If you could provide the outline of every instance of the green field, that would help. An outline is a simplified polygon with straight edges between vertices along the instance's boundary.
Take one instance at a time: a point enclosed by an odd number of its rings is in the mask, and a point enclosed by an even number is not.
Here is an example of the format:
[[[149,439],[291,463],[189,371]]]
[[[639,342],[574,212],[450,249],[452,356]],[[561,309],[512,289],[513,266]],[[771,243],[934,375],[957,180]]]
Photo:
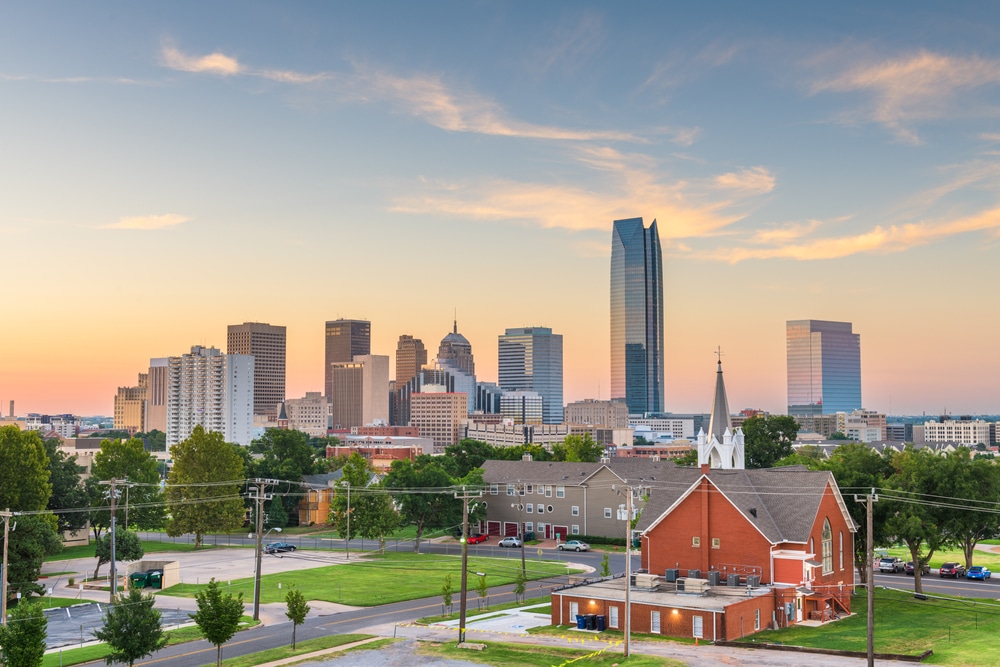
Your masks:
[[[963,552],[958,549],[949,548],[935,551],[929,563],[931,568],[938,569],[943,562],[957,562],[964,565],[965,559]],[[986,552],[978,549],[974,551],[973,565],[980,565],[988,567],[993,572],[1000,570],[1000,554]],[[910,551],[904,547],[892,547],[884,550],[891,556],[897,556],[906,561],[911,560]]]
[[[299,588],[308,600],[320,600],[356,606],[370,606],[439,595],[446,575],[451,574],[454,593],[458,595],[461,573],[459,557],[430,554],[388,553],[383,555],[369,554],[364,558],[351,563],[261,576],[261,603],[281,602],[290,588]],[[515,559],[470,557],[468,561],[470,598],[475,599],[476,572],[485,572],[490,587],[513,583],[521,562]],[[561,562],[528,561],[527,576],[532,580],[567,574],[567,567]],[[252,599],[252,578],[224,582],[222,591],[234,593],[242,592],[246,600]],[[161,592],[166,595],[192,598],[204,585],[180,584]]]
[[[499,611],[549,602],[551,598],[547,596],[537,598],[527,599],[523,602],[511,602],[493,605],[481,610],[477,608],[474,613],[467,609],[467,619],[475,618],[474,617]],[[425,617],[417,620],[417,623],[429,624],[438,623],[451,620],[457,620],[460,616],[460,612]],[[550,606],[544,611],[539,611],[536,613],[551,613]],[[457,606],[457,602],[453,606]]]
[[[52,562],[86,558],[96,558],[95,550],[97,545],[92,544],[64,548],[58,554],[45,558],[43,562]],[[194,545],[190,543],[181,543],[150,541],[143,540],[142,545],[145,553],[168,552],[183,552],[194,551]],[[203,546],[199,551],[206,550],[214,547]]]
[[[494,642],[487,642],[487,648],[481,651],[460,649],[453,643],[445,644],[421,641],[419,653],[455,660],[462,660],[500,667],[549,667],[565,665],[592,652],[539,645],[528,645]],[[626,659],[617,650],[597,654],[583,660],[579,660],[571,664],[589,667],[611,667],[619,665],[626,667],[684,667],[685,663],[667,658],[637,655],[633,655]]]
[[[875,589],[875,652],[917,655],[931,648],[933,655],[924,663],[957,666],[1000,666],[1000,651],[996,644],[996,637],[1000,630],[1000,603],[993,600],[976,600],[946,596],[934,596],[927,600],[916,600],[912,593],[882,589]],[[852,605],[855,615],[818,628],[799,626],[777,631],[765,631],[748,638],[748,642],[780,642],[784,644],[865,652],[867,643],[866,634],[867,623],[866,600],[863,594],[853,598]]]
[[[342,635],[334,635],[298,642],[294,651],[290,645],[223,660],[221,664],[227,667],[251,667],[265,663],[284,659],[316,651],[339,646],[374,637],[374,635],[362,634],[346,634]],[[392,638],[368,644],[358,648],[375,649],[387,642],[393,642]],[[225,646],[223,646],[223,655],[225,655]],[[289,632],[289,643],[292,637]]]

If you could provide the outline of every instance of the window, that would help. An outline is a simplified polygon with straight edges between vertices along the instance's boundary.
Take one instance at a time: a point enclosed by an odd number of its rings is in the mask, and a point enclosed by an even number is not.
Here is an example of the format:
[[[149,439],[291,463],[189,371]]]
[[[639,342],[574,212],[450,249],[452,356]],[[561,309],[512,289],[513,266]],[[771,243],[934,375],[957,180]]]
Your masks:
[[[571,515],[574,516],[579,516],[579,506],[572,506],[571,509]]]
[[[537,494],[542,495],[544,495],[544,485],[539,485],[535,488],[537,489]]]
[[[534,526],[533,522],[525,522],[525,532],[531,532],[534,530]]]
[[[538,505],[537,503],[537,513],[540,514],[544,514],[544,508],[543,504],[539,503]]]
[[[703,617],[697,615],[692,617],[692,636],[698,638],[704,638],[703,633]]]
[[[580,534],[579,525],[575,524],[571,526],[571,533],[574,535],[578,535]]]
[[[694,547],[700,547],[700,537],[698,536],[693,536],[692,539],[691,546]]]
[[[834,569],[833,564],[833,549],[832,530],[829,520],[825,519],[821,535],[823,573],[826,574],[832,573]]]
[[[527,503],[526,506],[526,512],[529,513],[533,513],[533,504],[531,503]]]
[[[506,494],[509,496],[514,496],[515,494],[515,485],[513,484],[507,484],[507,490]]]
[[[652,611],[651,614],[650,628],[652,633],[661,633],[660,618],[660,612],[656,611]]]
[[[754,630],[760,630],[760,609],[755,609]]]
[[[842,570],[844,569],[844,538],[843,533],[844,532],[840,531],[839,536],[839,569]]]
[[[564,498],[565,496],[565,487],[563,486],[557,486],[556,489],[556,497],[559,498]]]
[[[547,537],[546,532],[546,524],[541,522],[537,523],[537,531],[543,539]]]
[[[551,485],[547,485],[545,489],[545,497],[552,497],[552,487]]]
[[[529,494],[533,493],[533,485],[531,484],[527,484],[525,488],[525,493]]]
[[[612,509],[607,507],[605,508],[604,509],[604,518],[608,519],[612,518]]]
[[[553,511],[553,507],[552,505],[548,505],[547,507],[547,511],[550,513],[554,512]]]
[[[609,627],[614,628],[619,628],[619,615],[617,606],[609,606],[608,610],[609,612]]]
[[[525,488],[523,485],[518,488],[518,495],[523,496],[525,495]]]
[[[569,607],[569,613],[570,619],[576,620],[574,619],[579,613],[579,608],[577,602],[570,602]]]
[[[498,484],[495,484],[495,483],[490,485],[490,494],[493,495],[498,495]]]
[[[721,547],[721,539],[719,538],[712,538],[712,542],[711,545],[713,549],[720,549]]]

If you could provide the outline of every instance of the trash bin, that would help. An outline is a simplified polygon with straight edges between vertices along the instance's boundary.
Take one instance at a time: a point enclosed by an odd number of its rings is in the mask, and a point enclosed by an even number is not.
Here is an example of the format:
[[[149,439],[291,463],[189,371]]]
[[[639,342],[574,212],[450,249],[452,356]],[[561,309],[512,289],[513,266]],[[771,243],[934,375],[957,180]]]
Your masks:
[[[586,630],[596,630],[596,614],[586,614]]]
[[[147,584],[151,586],[155,589],[162,589],[162,578],[163,574],[162,570],[153,570],[148,572],[146,576]]]
[[[586,619],[584,615],[579,615],[579,613],[576,617],[577,629],[582,629],[580,630],[586,629]]]
[[[606,615],[596,615],[596,630],[601,632],[605,631],[606,627]]]
[[[147,572],[143,571],[137,571],[132,573],[129,577],[131,587],[134,588],[143,589],[148,585]]]
[[[532,541],[536,538],[535,537],[533,532],[526,532],[524,535],[524,541]]]

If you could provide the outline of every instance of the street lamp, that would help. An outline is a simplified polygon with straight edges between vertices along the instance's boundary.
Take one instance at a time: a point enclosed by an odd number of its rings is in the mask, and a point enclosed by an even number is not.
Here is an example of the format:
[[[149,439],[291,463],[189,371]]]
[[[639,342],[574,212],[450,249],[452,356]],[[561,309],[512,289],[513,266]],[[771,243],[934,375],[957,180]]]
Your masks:
[[[521,498],[521,502],[511,504],[512,508],[516,506],[519,511],[518,533],[520,538],[521,563],[522,567],[522,577],[526,577],[525,552],[525,545],[524,543],[525,537],[523,517],[524,505],[523,499],[526,494],[525,485],[518,482],[517,493]]]
[[[259,620],[259,605],[262,555],[262,543],[264,538],[273,531],[281,533],[283,528],[277,527],[273,527],[262,533],[251,533],[247,536],[250,540],[256,537],[256,552],[255,563],[254,586],[253,611],[253,620]]]

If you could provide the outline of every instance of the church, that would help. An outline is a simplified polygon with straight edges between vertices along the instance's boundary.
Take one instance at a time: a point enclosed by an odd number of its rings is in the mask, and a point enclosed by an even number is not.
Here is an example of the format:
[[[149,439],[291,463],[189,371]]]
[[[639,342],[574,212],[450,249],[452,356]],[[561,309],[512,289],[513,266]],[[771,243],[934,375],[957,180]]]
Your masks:
[[[606,627],[622,629],[626,596],[630,600],[631,631],[730,641],[770,627],[784,627],[807,620],[826,621],[849,614],[854,578],[854,525],[832,474],[797,467],[745,470],[744,434],[732,427],[720,359],[709,433],[698,433],[698,467],[675,467],[658,471],[655,477],[626,480],[634,495],[647,497],[634,531],[639,534],[642,570],[627,583],[622,576],[591,580],[556,589],[552,596],[552,623],[575,624],[577,615],[603,615]]]

